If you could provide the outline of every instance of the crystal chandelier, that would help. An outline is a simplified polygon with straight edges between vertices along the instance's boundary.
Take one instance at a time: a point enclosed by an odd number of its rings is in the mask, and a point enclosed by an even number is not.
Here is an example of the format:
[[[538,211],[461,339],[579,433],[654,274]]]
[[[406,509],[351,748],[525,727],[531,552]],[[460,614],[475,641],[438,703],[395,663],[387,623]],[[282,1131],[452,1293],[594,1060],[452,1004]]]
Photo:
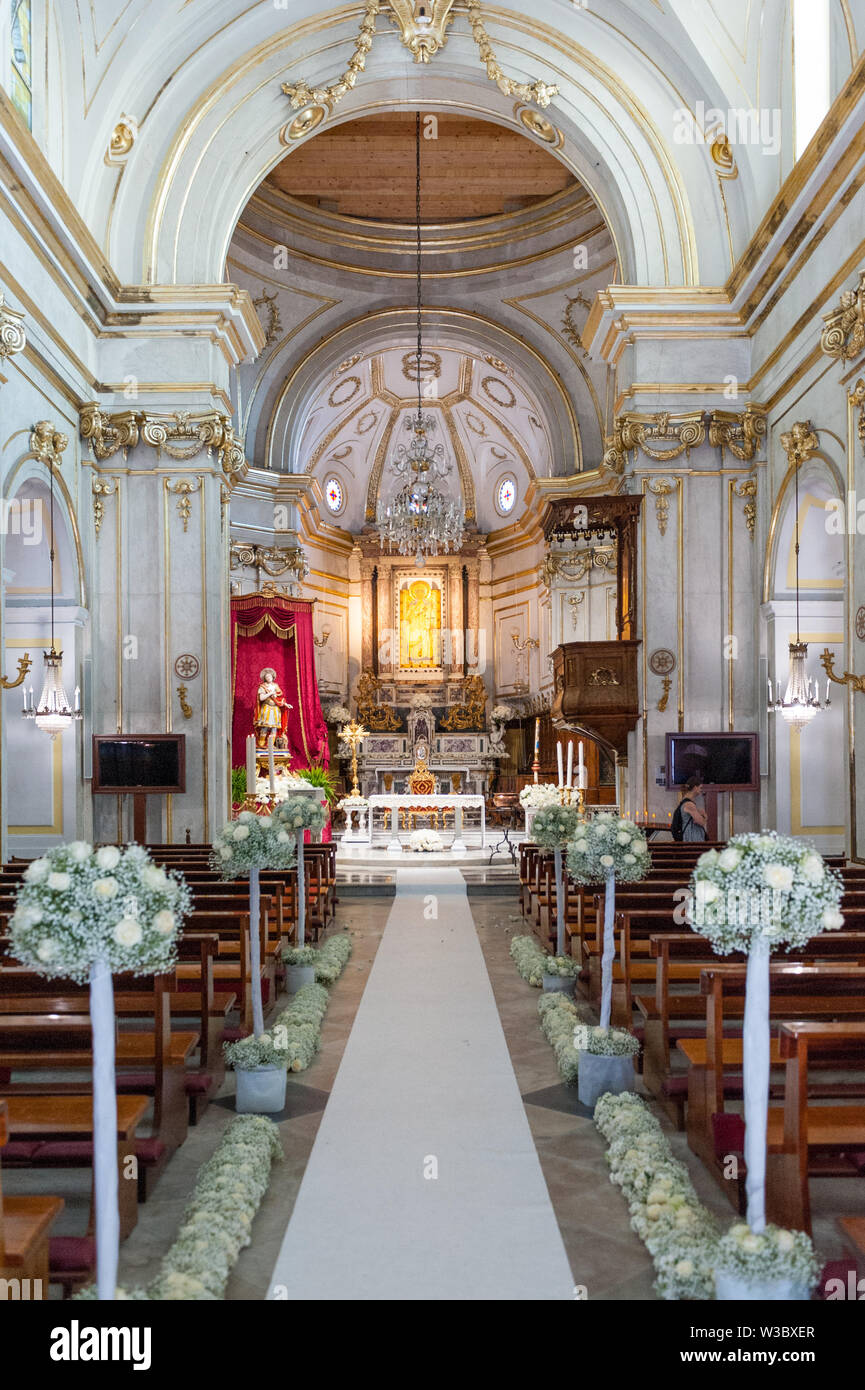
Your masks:
[[[81,720],[80,690],[76,688],[74,698],[74,709],[70,704],[65,691],[62,678],[63,652],[56,649],[54,601],[55,581],[54,478],[54,463],[49,459],[50,493],[50,581],[51,642],[50,650],[43,653],[44,675],[43,689],[37,707],[33,703],[33,688],[25,689],[23,717],[34,719],[37,729],[48,734],[52,741],[65,731],[74,721]]]
[[[795,478],[795,579],[796,601],[796,639],[789,642],[789,676],[783,700],[781,698],[780,681],[776,682],[776,692],[773,699],[771,679],[768,683],[768,712],[780,714],[786,723],[800,732],[808,726],[819,711],[830,707],[829,682],[827,678],[825,703],[821,704],[816,680],[809,677],[806,671],[808,644],[800,639],[799,597],[799,460],[797,456]]]
[[[412,435],[411,443],[399,445],[391,465],[393,473],[407,480],[388,504],[379,499],[376,520],[381,548],[404,555],[413,555],[417,566],[424,566],[427,557],[458,550],[462,542],[465,520],[464,501],[445,496],[433,483],[451,474],[452,466],[441,443],[431,445],[429,437],[436,427],[434,416],[423,413],[421,375],[423,354],[422,313],[421,175],[421,149],[420,112],[416,116],[416,280],[417,304],[417,413],[405,421],[405,427]]]

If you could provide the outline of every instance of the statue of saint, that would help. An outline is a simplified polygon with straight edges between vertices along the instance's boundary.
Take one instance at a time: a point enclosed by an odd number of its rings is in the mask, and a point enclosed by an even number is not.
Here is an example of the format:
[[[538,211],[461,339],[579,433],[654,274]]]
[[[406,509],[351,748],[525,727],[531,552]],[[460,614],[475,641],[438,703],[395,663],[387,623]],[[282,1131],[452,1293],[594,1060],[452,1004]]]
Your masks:
[[[255,703],[254,722],[257,747],[262,749],[266,748],[272,734],[276,748],[286,748],[288,744],[288,711],[294,707],[286,701],[282,690],[276,679],[276,672],[271,668],[265,668],[260,672],[258,689]]]

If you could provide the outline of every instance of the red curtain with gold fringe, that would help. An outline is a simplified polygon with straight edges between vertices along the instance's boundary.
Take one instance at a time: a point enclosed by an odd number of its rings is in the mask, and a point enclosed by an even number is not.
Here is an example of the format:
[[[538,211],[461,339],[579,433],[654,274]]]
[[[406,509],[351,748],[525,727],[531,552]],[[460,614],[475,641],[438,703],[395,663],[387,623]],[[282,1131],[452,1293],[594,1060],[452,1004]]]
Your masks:
[[[327,765],[329,760],[327,729],[320,703],[315,665],[311,601],[258,593],[231,598],[232,682],[232,766],[245,765],[245,740],[253,731],[254,707],[261,670],[272,666],[286,700],[293,706],[288,715],[288,738],[293,767],[298,768],[317,762]]]

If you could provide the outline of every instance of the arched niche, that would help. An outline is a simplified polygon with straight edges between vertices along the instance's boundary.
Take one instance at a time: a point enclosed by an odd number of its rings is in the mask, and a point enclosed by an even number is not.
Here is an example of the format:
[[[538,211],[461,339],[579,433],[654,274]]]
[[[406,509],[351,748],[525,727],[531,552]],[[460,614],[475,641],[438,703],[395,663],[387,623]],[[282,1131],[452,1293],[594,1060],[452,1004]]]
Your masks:
[[[51,647],[50,549],[52,544],[50,478],[45,464],[30,454],[18,462],[7,479],[4,513],[2,607],[3,669],[7,679],[16,677],[19,658],[26,653],[33,662],[22,687],[2,691],[2,827],[6,854],[25,856],[41,853],[53,844],[76,837],[88,821],[88,808],[81,776],[83,728],[79,722],[53,741],[22,715],[25,688],[32,688],[34,703],[38,703],[44,679],[43,653]],[[68,489],[58,467],[54,473],[53,541],[55,552],[55,649],[63,651],[63,681],[71,701],[76,687],[82,687],[87,645],[84,571],[78,526]]]
[[[798,733],[777,713],[768,716],[770,782],[766,820],[781,832],[812,839],[824,853],[843,850],[849,819],[848,739],[844,698],[837,685],[831,689],[831,706],[819,712],[805,729]],[[838,501],[844,506],[845,491],[840,470],[827,451],[819,450],[800,463],[798,480],[798,515],[800,535],[798,633],[808,645],[807,672],[817,682],[821,702],[825,701],[828,682],[819,657],[826,647],[836,656],[836,669],[843,669],[845,612],[847,600],[846,539],[833,524]],[[768,676],[783,699],[789,672],[789,643],[797,637],[795,531],[796,467],[790,466],[781,483],[771,517],[764,575],[763,610]]]

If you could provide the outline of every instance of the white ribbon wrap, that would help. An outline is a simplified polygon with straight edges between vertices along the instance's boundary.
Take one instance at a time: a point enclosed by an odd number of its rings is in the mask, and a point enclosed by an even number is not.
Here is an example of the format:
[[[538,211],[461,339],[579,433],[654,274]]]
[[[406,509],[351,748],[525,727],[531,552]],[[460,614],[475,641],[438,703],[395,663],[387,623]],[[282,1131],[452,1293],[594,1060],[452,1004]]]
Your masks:
[[[304,847],[305,831],[300,829],[297,833],[297,857],[296,861],[297,875],[298,909],[297,932],[297,947],[302,947],[305,942],[305,922],[306,912],[305,889],[305,866]]]
[[[98,1299],[112,1302],[116,1296],[119,1241],[117,1112],[115,1073],[115,1018],[112,975],[108,963],[102,958],[92,964],[90,971],[90,1009],[93,1049],[93,1153]]]
[[[615,914],[615,875],[611,871],[606,878],[602,956],[602,982],[600,1020],[600,1026],[605,1029],[610,1026],[611,1012],[613,963],[615,952],[614,918]]]
[[[253,1033],[259,1037],[264,1031],[261,979],[260,944],[260,889],[259,868],[250,868],[249,883],[250,929],[249,936],[250,971],[253,1013]]]
[[[565,893],[563,879],[563,851],[561,847],[556,847],[554,852],[556,899],[557,937],[557,955],[561,956],[565,954]]]
[[[747,960],[745,1006],[743,1030],[743,1062],[747,1217],[748,1226],[758,1235],[765,1227],[765,1191],[768,1109],[770,1074],[770,1029],[769,1006],[770,982],[770,945],[764,938],[757,938],[751,947]]]

